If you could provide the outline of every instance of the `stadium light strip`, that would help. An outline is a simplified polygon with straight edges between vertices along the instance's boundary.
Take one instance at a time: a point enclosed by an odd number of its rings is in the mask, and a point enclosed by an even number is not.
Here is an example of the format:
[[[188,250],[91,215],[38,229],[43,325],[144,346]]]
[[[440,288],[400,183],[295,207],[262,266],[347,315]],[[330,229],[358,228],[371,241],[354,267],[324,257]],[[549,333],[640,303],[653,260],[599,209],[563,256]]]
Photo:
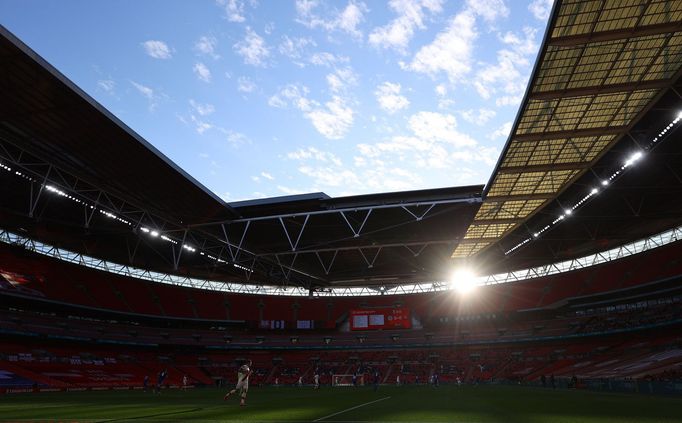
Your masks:
[[[600,179],[600,183],[601,187],[591,187],[588,193],[572,206],[568,208],[551,222],[540,229],[532,232],[532,236],[529,237],[520,242],[510,249],[505,252],[505,255],[509,255],[528,243],[538,238],[545,232],[559,224],[572,215],[572,213],[582,206],[587,201],[609,187],[610,183],[620,176],[642,159],[645,151],[651,151],[659,141],[663,140],[669,132],[673,130],[682,120],[682,112],[680,112],[677,117],[673,120],[651,140],[649,144],[643,148],[644,151],[638,151],[629,156],[618,169],[606,178]]]
[[[199,279],[150,271],[87,256],[45,244],[8,231],[0,230],[0,242],[13,245],[17,245],[34,252],[68,262],[124,276],[173,285],[228,293],[302,297],[309,296],[309,290],[302,288],[298,288],[242,283],[230,283]],[[591,255],[556,263],[505,273],[475,277],[475,284],[479,286],[518,282],[582,269],[620,259],[657,248],[677,241],[682,240],[682,225],[670,230],[630,243]],[[348,287],[330,288],[314,292],[314,296],[323,297],[398,295],[447,291],[454,289],[448,281],[438,281],[382,287]]]
[[[42,183],[29,175],[18,170],[14,170],[14,175],[33,183],[39,183],[46,191],[90,208],[90,209],[95,210],[95,209],[106,217],[113,219],[129,226],[133,226],[131,222],[108,211],[97,207],[81,199],[74,195],[72,195],[53,185]],[[4,163],[0,162],[0,168],[11,173],[12,173],[12,168]]]
[[[133,226],[133,223],[111,212],[98,207],[83,200],[74,195],[70,194],[62,189],[51,184],[41,183],[34,178],[26,174],[16,170],[14,174],[30,182],[39,183],[46,191],[90,208],[92,210],[96,210],[104,216],[129,226]],[[165,235],[160,235],[160,232],[155,230],[151,230],[145,227],[140,227],[141,231],[146,233],[153,237],[158,237],[167,242],[177,245],[179,242]],[[188,244],[183,244],[182,248],[189,252],[197,252],[196,248]],[[12,173],[12,168],[4,163],[0,162],[0,169],[7,171]]]

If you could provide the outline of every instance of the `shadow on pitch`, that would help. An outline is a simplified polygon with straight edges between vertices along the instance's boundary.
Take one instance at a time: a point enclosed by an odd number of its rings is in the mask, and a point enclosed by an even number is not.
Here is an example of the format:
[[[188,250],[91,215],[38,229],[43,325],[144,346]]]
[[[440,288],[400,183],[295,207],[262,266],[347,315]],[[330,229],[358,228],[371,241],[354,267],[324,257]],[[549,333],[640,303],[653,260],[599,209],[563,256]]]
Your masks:
[[[198,412],[203,410],[203,408],[194,408],[191,409],[173,412],[152,414],[140,416],[129,417],[114,419],[100,420],[96,423],[103,423],[116,422],[136,420],[140,420],[161,417],[166,417],[182,415],[182,414]]]

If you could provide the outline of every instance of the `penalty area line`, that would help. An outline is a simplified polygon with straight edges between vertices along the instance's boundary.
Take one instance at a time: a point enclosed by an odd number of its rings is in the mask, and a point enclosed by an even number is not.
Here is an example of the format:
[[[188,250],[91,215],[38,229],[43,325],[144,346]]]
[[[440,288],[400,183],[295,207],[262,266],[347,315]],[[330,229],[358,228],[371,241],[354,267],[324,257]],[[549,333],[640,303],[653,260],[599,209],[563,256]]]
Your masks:
[[[360,408],[369,405],[391,398],[390,396],[382,398],[352,407],[332,414],[313,420],[313,422],[317,422],[322,421],[335,416],[341,414]]]

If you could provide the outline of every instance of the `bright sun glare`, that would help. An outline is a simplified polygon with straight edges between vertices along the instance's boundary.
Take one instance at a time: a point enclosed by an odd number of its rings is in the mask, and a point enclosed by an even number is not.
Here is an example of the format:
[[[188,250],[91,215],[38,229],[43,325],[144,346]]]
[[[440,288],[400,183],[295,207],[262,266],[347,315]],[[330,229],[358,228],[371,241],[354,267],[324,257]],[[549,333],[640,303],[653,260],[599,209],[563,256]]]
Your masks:
[[[471,270],[467,269],[458,269],[453,272],[451,279],[451,286],[461,294],[465,294],[469,293],[475,289],[477,285],[476,282],[476,276]]]

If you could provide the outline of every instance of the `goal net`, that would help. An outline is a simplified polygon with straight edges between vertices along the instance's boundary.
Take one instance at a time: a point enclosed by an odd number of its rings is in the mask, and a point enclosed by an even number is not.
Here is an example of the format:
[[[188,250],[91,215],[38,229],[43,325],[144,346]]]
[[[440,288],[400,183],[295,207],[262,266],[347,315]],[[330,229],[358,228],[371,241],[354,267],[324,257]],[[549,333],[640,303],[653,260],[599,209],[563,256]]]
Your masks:
[[[353,374],[334,374],[332,378],[332,385],[341,387],[346,386],[354,386],[353,381]],[[356,386],[360,386],[364,385],[364,375],[356,375]]]

